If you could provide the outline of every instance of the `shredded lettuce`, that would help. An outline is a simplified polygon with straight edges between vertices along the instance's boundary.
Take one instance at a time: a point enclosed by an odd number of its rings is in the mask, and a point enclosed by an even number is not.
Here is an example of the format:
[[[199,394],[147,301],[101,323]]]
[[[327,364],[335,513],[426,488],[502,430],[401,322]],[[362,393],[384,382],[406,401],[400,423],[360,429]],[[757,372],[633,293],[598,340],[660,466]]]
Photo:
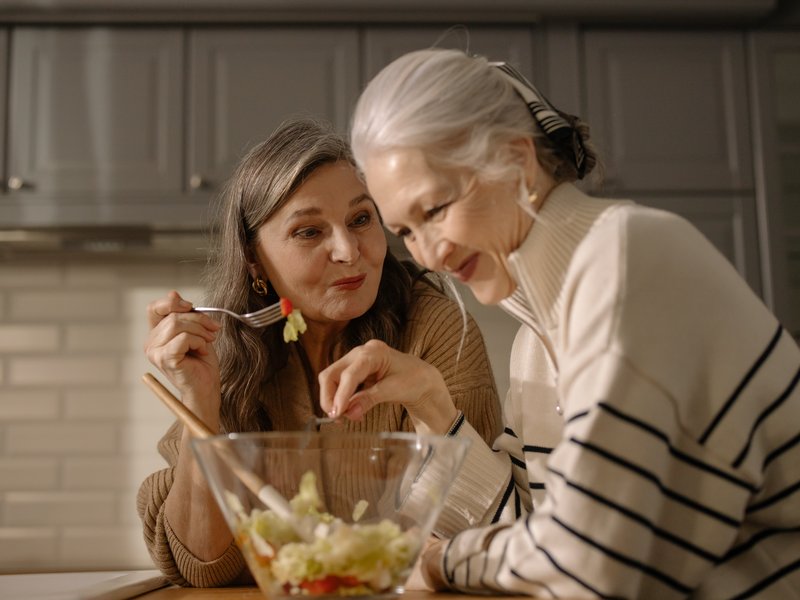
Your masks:
[[[274,594],[333,595],[366,595],[383,592],[403,583],[418,551],[418,541],[415,532],[402,530],[399,525],[388,519],[373,523],[347,523],[322,510],[323,504],[317,491],[315,474],[309,471],[301,478],[298,494],[289,501],[296,518],[309,520],[314,534],[312,542],[299,539],[293,527],[270,510],[254,510],[245,518],[240,518],[237,538],[260,585],[265,586]],[[353,518],[356,522],[368,507],[366,501],[360,499],[353,509]]]

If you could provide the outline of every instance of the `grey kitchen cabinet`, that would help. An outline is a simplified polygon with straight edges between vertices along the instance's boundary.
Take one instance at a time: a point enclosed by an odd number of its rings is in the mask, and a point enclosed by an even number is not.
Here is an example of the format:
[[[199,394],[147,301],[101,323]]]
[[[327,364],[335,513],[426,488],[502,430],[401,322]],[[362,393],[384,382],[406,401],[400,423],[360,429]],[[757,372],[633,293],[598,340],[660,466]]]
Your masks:
[[[7,69],[9,49],[8,46],[8,30],[4,28],[0,28],[0,181],[5,181],[6,177],[5,164],[6,166],[6,160],[5,146],[1,141],[6,139],[6,132],[7,120],[6,116],[7,104]],[[0,185],[1,190],[3,185]]]
[[[591,29],[584,33],[585,91],[585,112],[605,175],[589,186],[591,191],[603,196],[624,197],[678,213],[694,223],[726,256],[759,295],[762,287],[754,185],[744,35],[736,31],[646,31]]]
[[[236,162],[250,146],[267,136],[286,116],[303,113],[326,117],[344,132],[359,86],[358,30],[351,27],[316,28],[282,27],[237,28],[45,27],[17,27],[12,32],[7,192],[0,197],[0,226],[141,225],[165,228],[197,229],[207,227],[210,200],[230,175]]]
[[[12,30],[11,41],[7,194],[1,216],[15,215],[18,224],[45,225],[71,212],[77,221],[109,219],[120,201],[155,202],[180,191],[182,167],[182,126],[183,70],[182,37],[180,29],[143,29],[94,27],[78,28],[20,27]]]
[[[511,62],[524,74],[530,76],[534,69],[534,43],[533,28],[524,26],[476,26],[448,28],[429,26],[370,26],[365,31],[365,79],[370,79],[384,66],[406,52],[432,47],[454,48],[484,56],[490,60],[503,60]]]
[[[235,164],[245,151],[266,137],[288,116],[307,114],[327,119],[340,131],[345,132],[360,85],[358,34],[356,28],[346,27],[326,28],[261,27],[250,29],[213,28],[189,30],[190,63],[188,153],[188,185],[192,192],[218,189],[231,174]]]
[[[751,53],[751,73],[755,139],[756,191],[761,228],[760,233],[765,298],[782,323],[796,338],[800,338],[800,33],[793,31],[759,31],[749,35],[749,46]]]
[[[753,182],[743,33],[735,32],[589,30],[585,32],[586,114],[605,164],[607,188],[638,191],[689,191],[752,190]]]

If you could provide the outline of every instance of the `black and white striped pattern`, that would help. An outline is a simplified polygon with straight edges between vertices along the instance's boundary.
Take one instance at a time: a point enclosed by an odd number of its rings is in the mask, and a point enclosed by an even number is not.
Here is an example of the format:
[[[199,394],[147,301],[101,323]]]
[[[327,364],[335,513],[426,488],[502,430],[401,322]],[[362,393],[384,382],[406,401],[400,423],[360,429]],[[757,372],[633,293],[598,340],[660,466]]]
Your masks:
[[[533,117],[545,134],[549,138],[559,147],[569,152],[572,161],[576,168],[579,179],[583,178],[586,172],[586,156],[580,135],[569,121],[564,117],[564,113],[559,111],[536,89],[534,85],[513,67],[506,62],[494,62],[490,64],[502,72],[528,106]]]
[[[569,185],[570,194],[550,196],[544,208],[549,226],[537,234],[564,245],[550,256],[535,245],[521,247],[522,261],[510,260],[511,267],[530,269],[519,281],[528,298],[506,299],[504,307],[515,313],[530,306],[557,316],[544,332],[557,351],[559,392],[564,395],[565,416],[559,441],[552,445],[529,435],[543,413],[524,409],[531,396],[506,407],[509,423],[494,447],[506,453],[513,479],[500,488],[492,526],[464,531],[453,538],[446,549],[445,576],[453,588],[468,591],[491,589],[546,597],[661,598],[800,598],[800,348],[722,258],[689,224],[669,214],[629,205],[596,218],[579,239],[570,241],[564,215],[593,210],[594,203]],[[547,490],[543,501],[514,522],[524,477],[530,494],[540,485]],[[539,455],[547,457],[543,481],[531,476],[531,466]],[[540,293],[555,280],[564,293]],[[651,273],[671,273],[671,277],[652,278]],[[542,330],[541,317],[530,326]],[[682,285],[691,293],[674,293]]]

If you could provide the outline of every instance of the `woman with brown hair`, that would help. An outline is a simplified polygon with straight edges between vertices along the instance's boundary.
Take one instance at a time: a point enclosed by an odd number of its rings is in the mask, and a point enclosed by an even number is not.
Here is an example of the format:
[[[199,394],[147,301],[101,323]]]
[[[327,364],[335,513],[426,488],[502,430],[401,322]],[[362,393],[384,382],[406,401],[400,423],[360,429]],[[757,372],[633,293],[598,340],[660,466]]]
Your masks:
[[[219,321],[191,309],[192,305],[174,291],[147,307],[151,331],[145,347],[147,356],[179,391],[182,401],[216,432],[302,430],[313,417],[323,415],[318,402],[318,373],[353,348],[374,339],[421,359],[434,377],[440,378],[462,411],[489,444],[500,431],[501,417],[498,399],[483,341],[477,326],[421,271],[396,259],[388,249],[385,234],[374,203],[356,174],[347,143],[327,126],[310,119],[288,121],[243,158],[223,194],[217,247],[210,257],[206,277],[207,305],[227,308],[238,313],[253,312],[287,297],[303,314],[308,329],[297,342],[285,343],[279,325],[256,330],[228,317]],[[189,448],[190,435],[174,425],[158,446],[170,466],[147,477],[138,492],[138,510],[143,521],[145,540],[156,565],[176,584],[207,587],[228,584],[246,574],[246,567]],[[347,420],[334,426],[351,431],[411,431],[418,424],[402,406],[388,404],[358,420]],[[409,379],[406,391],[408,402],[422,407],[426,399]]]

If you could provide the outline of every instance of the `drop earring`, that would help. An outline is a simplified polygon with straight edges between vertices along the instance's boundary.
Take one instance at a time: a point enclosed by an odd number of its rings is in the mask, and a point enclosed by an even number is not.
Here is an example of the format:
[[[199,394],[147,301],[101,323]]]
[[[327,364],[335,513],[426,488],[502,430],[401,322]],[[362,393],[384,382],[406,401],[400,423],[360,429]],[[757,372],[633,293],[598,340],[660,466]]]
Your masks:
[[[252,281],[252,288],[257,294],[261,296],[265,296],[269,293],[269,289],[266,281],[258,276]]]

